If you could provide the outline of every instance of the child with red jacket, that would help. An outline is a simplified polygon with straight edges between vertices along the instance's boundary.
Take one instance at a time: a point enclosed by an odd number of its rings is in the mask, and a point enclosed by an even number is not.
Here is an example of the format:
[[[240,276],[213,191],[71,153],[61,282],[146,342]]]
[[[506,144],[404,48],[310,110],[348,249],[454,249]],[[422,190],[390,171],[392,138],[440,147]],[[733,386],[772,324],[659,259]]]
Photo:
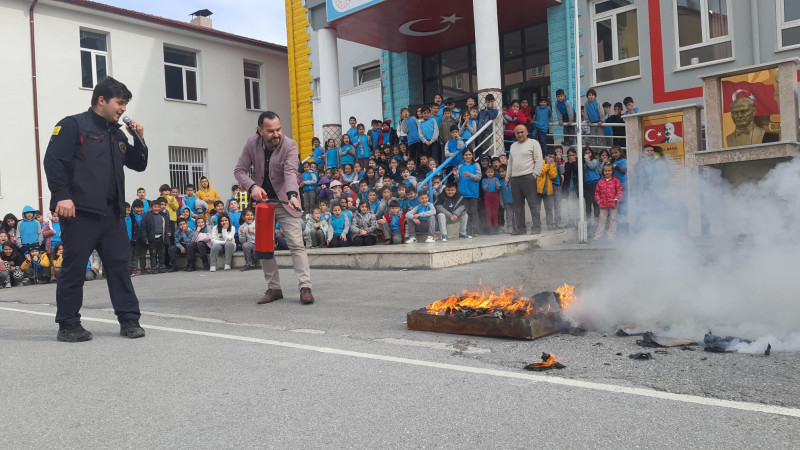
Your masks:
[[[605,163],[602,168],[603,178],[597,182],[595,193],[595,199],[599,206],[600,210],[599,225],[593,239],[600,240],[605,232],[607,220],[609,222],[608,229],[608,239],[613,239],[616,229],[616,215],[619,202],[622,198],[623,194],[623,188],[621,182],[613,174],[613,166],[609,163]]]

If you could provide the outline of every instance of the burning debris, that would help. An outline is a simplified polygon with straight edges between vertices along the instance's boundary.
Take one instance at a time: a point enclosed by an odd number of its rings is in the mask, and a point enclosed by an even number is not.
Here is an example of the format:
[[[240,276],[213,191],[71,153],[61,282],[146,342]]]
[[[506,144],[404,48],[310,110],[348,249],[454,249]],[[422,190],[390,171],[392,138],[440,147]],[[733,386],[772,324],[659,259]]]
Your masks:
[[[556,356],[550,353],[542,353],[541,357],[542,361],[533,363],[528,365],[524,367],[524,369],[534,371],[543,371],[553,369],[564,369],[566,366],[557,361],[564,359]]]
[[[553,333],[567,326],[560,316],[560,312],[575,301],[574,287],[565,283],[554,292],[543,292],[530,298],[521,295],[521,289],[503,287],[497,293],[482,285],[478,291],[463,291],[461,296],[453,295],[446,299],[435,302],[425,308],[407,313],[407,327],[412,330],[474,335],[533,339]]]
[[[639,353],[631,354],[630,353],[629,358],[635,360],[650,360],[654,359],[652,354],[648,352],[641,352]]]

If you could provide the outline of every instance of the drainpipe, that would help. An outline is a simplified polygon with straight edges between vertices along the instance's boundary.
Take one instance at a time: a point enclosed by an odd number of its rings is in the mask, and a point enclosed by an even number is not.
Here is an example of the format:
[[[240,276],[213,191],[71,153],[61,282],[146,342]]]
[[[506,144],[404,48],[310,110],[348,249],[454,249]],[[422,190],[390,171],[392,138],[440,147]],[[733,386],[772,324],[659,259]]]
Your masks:
[[[35,51],[34,11],[39,0],[33,0],[29,9],[30,31],[30,43],[31,59],[32,81],[34,126],[35,144],[36,170],[37,175],[38,193],[38,209],[44,216],[43,201],[43,191],[42,178],[41,157],[39,131],[38,110],[38,101],[37,78]]]
[[[754,65],[761,64],[761,60],[759,42],[759,26],[758,22],[759,18],[758,12],[757,1],[755,0],[751,0],[750,4],[751,14],[750,20],[751,22],[751,34],[752,38],[751,41],[753,44],[753,53]]]

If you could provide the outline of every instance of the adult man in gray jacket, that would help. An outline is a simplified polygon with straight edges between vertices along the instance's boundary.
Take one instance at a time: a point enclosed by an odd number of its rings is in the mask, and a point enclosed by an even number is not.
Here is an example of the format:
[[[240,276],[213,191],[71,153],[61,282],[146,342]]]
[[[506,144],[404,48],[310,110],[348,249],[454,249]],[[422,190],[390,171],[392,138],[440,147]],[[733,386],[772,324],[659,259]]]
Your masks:
[[[275,208],[275,216],[286,239],[292,259],[294,269],[299,281],[301,303],[310,304],[315,302],[311,290],[310,270],[299,219],[302,209],[299,197],[298,170],[299,157],[296,142],[283,135],[279,116],[271,111],[266,111],[259,116],[256,136],[252,136],[247,140],[234,171],[234,175],[240,185],[246,189],[253,200],[257,202],[267,198],[281,200],[283,204]],[[262,269],[268,284],[268,289],[258,304],[266,304],[283,298],[276,259],[261,260]],[[253,171],[252,179],[248,173],[252,167]]]

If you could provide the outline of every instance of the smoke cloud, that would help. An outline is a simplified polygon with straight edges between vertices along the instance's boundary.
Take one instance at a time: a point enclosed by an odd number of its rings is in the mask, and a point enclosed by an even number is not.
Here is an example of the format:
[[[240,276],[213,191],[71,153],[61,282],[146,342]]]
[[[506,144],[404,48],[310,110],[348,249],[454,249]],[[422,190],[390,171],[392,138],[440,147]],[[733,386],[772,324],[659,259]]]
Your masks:
[[[703,212],[710,225],[710,233],[698,238],[689,237],[681,224],[685,221],[685,212],[680,208],[685,194],[675,187],[684,183],[672,181],[672,187],[664,189],[661,203],[649,205],[643,230],[636,234],[619,238],[616,252],[601,270],[603,275],[599,283],[581,288],[579,299],[566,313],[573,322],[601,329],[629,326],[667,336],[695,339],[702,342],[703,335],[709,331],[721,336],[734,336],[754,340],[753,344],[739,346],[738,351],[763,353],[769,341],[774,351],[800,351],[800,220],[800,158],[778,165],[760,181],[731,188],[715,169],[704,171],[699,189],[703,194]]]

